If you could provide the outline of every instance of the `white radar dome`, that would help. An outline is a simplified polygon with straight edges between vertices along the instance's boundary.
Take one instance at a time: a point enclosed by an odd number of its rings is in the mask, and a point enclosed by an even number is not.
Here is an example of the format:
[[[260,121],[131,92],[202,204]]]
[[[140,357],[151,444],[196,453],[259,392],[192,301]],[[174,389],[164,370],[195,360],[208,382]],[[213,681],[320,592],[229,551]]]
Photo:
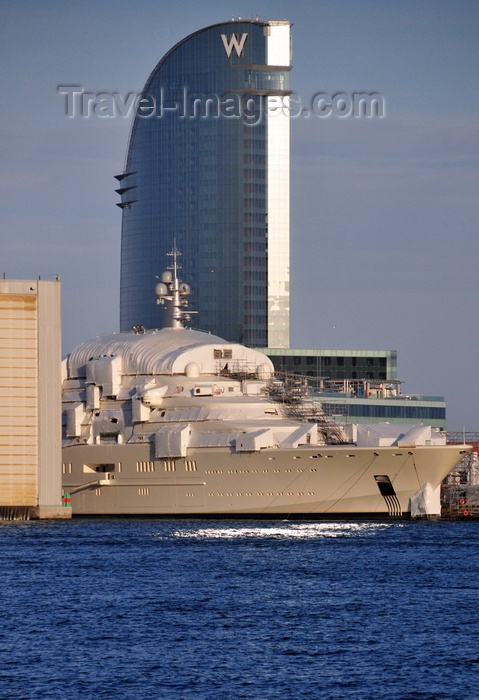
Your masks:
[[[199,377],[200,372],[199,371],[199,365],[195,362],[189,362],[185,367],[185,373],[187,377]]]
[[[257,366],[257,374],[259,379],[267,379],[271,377],[272,373],[271,367],[267,364],[263,363]]]
[[[168,292],[168,290],[165,284],[160,282],[156,284],[155,289],[155,294],[158,298],[159,297],[165,296]]]

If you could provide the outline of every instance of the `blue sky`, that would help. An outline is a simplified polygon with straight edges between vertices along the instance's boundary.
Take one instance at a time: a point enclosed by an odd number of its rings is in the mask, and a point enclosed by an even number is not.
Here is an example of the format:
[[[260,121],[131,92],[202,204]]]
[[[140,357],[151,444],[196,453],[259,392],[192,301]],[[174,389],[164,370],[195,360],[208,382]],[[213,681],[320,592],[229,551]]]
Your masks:
[[[157,62],[179,40],[202,27],[236,16],[293,21],[293,90],[306,103],[314,93],[378,92],[385,98],[386,114],[383,119],[295,118],[291,123],[292,347],[398,349],[398,377],[404,381],[403,391],[446,396],[450,429],[478,429],[479,383],[476,360],[479,344],[477,313],[479,282],[478,204],[479,78],[479,6],[477,2],[341,0],[241,3],[185,0],[179,4],[145,0],[134,2],[39,2],[3,0],[0,11],[1,270],[10,278],[62,278],[64,351],[97,334],[118,329],[121,215],[113,175],[122,172],[131,119],[67,118],[59,85],[80,85],[88,92],[138,93]]]

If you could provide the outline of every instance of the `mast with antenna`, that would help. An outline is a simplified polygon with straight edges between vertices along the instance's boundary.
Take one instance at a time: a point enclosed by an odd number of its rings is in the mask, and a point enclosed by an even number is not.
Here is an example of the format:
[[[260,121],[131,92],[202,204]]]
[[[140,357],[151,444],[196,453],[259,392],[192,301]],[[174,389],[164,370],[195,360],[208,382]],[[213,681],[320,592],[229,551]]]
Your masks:
[[[165,313],[163,324],[163,328],[181,329],[185,327],[183,323],[191,320],[191,313],[196,313],[185,310],[188,305],[188,297],[191,292],[189,285],[181,281],[178,276],[178,270],[182,268],[178,263],[178,258],[182,253],[177,249],[175,240],[173,250],[166,255],[173,258],[172,263],[161,275],[161,282],[157,283],[155,290],[158,304],[164,305]]]

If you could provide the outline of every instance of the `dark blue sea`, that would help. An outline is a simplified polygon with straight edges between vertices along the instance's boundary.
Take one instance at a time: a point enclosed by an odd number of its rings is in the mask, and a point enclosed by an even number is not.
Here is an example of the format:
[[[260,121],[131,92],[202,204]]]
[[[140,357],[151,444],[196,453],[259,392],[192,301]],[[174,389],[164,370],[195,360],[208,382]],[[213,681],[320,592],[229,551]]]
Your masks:
[[[67,522],[5,522],[0,524],[0,699],[5,700],[138,700],[335,699],[370,700],[458,700],[479,698],[479,522],[328,523],[182,520],[80,519]]]

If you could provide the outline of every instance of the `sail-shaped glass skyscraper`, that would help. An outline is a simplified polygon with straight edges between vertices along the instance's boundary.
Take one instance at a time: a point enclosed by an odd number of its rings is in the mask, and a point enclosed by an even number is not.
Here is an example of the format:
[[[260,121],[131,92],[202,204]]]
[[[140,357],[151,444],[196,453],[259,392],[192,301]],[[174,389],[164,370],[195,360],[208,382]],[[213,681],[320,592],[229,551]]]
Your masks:
[[[161,311],[155,303],[154,285],[175,242],[181,253],[182,279],[192,287],[191,307],[199,313],[193,324],[230,340],[253,346],[289,347],[289,124],[288,107],[290,59],[290,23],[286,21],[235,20],[199,30],[174,46],[157,65],[145,84],[132,127],[124,172],[117,176],[123,213],[121,263],[121,330],[140,324],[149,328],[161,326]]]

